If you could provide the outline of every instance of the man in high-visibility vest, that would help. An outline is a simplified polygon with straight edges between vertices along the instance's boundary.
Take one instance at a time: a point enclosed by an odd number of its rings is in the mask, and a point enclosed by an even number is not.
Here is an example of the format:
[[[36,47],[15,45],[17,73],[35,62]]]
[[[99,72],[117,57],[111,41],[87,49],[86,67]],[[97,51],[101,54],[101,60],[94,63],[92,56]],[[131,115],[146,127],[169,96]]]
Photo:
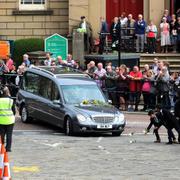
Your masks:
[[[6,134],[6,151],[9,152],[11,151],[12,137],[13,128],[15,121],[15,106],[13,100],[12,98],[11,100],[9,89],[6,87],[2,88],[1,87],[0,98],[0,133],[2,140],[3,144],[4,142],[4,137]]]

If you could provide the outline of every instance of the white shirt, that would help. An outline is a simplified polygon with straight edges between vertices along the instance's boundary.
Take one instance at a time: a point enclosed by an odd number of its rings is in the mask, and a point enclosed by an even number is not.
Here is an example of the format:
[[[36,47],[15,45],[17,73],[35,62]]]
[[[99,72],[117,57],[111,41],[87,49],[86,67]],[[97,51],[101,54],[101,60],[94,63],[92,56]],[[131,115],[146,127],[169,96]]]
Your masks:
[[[121,25],[123,28],[126,24],[128,20],[126,16],[125,18],[124,18],[119,21],[121,21]]]
[[[83,22],[81,26],[81,28],[86,30],[86,22]]]

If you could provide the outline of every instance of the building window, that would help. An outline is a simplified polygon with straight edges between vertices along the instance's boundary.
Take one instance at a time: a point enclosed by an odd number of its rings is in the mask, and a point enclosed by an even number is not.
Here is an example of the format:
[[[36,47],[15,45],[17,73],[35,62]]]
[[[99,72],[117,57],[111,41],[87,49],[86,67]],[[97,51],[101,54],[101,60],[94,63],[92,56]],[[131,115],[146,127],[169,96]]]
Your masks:
[[[19,9],[22,10],[45,10],[46,8],[46,1],[48,0],[20,0],[19,3]]]

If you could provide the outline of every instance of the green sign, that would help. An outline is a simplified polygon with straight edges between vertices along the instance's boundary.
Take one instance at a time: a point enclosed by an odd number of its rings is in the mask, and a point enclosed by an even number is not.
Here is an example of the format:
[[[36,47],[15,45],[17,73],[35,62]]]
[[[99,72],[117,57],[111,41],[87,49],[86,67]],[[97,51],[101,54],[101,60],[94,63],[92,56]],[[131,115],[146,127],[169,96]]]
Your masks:
[[[62,59],[65,60],[66,60],[66,59],[68,52],[68,40],[62,36],[56,33],[56,34],[53,35],[45,39],[45,52],[49,52],[52,53],[52,57],[55,58],[57,58],[57,56],[62,56]]]

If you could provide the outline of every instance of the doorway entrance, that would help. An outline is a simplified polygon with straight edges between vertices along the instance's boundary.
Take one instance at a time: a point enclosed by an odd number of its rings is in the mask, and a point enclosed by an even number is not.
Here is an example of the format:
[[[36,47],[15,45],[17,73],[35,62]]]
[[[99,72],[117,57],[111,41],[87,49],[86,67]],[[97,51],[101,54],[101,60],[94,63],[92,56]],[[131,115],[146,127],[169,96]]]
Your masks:
[[[132,14],[134,19],[137,19],[138,14],[143,14],[143,1],[145,0],[106,0],[106,19],[108,24],[110,25],[114,17],[120,17],[121,13],[124,12],[127,14],[125,15]]]

